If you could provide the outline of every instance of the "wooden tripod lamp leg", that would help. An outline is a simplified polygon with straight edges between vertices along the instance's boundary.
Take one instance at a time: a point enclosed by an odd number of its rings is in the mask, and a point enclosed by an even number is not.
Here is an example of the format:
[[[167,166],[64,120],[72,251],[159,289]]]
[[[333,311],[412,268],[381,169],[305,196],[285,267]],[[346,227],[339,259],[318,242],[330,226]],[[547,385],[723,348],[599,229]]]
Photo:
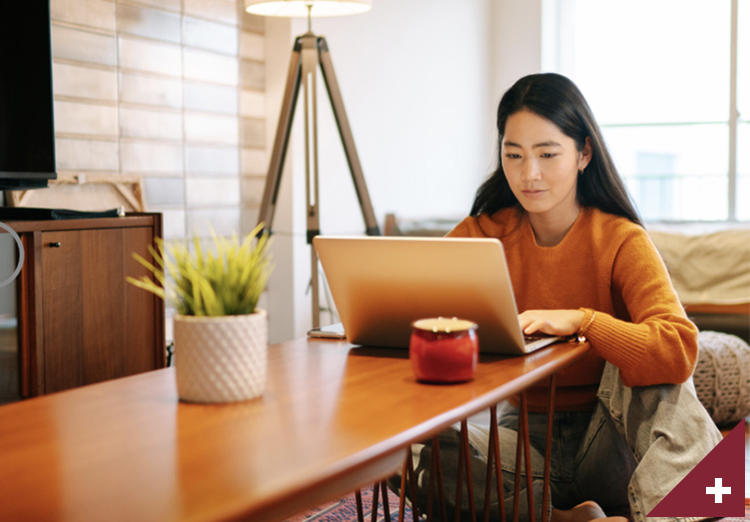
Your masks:
[[[271,232],[282,172],[289,142],[290,134],[300,86],[301,64],[300,55],[301,43],[299,37],[294,46],[290,62],[286,85],[269,166],[259,215],[259,223],[264,223],[267,230]]]
[[[305,125],[305,136],[307,220],[307,241],[311,249],[311,278],[313,309],[312,317],[313,327],[318,327],[320,322],[318,258],[312,244],[312,238],[320,233],[319,218],[319,189],[317,123],[317,87],[316,72],[319,64],[347,159],[368,235],[380,235],[380,230],[376,220],[336,77],[325,38],[308,33],[296,38],[291,60],[275,138],[259,215],[259,223],[264,223],[267,230],[271,232],[284,163],[289,143],[292,123],[301,85],[304,85]]]

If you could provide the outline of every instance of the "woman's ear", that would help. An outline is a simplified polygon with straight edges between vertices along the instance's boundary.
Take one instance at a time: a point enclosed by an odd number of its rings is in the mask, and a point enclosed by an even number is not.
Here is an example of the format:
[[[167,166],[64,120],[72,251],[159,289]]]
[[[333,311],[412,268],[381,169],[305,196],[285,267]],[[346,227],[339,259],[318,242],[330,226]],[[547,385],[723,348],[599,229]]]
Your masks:
[[[592,157],[592,152],[591,139],[588,135],[585,139],[585,143],[583,148],[580,152],[579,163],[578,168],[579,172],[585,169],[588,165]]]

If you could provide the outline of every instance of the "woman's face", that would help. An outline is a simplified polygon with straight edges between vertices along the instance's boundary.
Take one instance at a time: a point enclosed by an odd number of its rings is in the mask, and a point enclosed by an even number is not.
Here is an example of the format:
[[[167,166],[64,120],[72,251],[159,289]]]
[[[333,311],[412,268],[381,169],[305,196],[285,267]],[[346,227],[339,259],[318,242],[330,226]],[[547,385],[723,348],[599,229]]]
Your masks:
[[[576,187],[578,172],[586,167],[591,157],[591,150],[588,137],[583,151],[578,151],[574,140],[565,134],[553,123],[527,110],[523,110],[512,115],[507,119],[501,147],[503,169],[513,193],[526,211],[538,217],[567,219],[571,215],[577,215]]]

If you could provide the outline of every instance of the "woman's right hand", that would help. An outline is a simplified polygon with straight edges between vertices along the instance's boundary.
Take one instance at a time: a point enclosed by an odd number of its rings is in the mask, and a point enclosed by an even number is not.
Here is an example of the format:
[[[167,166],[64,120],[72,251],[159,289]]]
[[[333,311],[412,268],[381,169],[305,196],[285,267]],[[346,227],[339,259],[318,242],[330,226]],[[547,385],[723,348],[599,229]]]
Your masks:
[[[579,331],[584,317],[584,312],[580,310],[528,310],[518,315],[522,331],[526,335],[530,335],[536,333],[542,333],[557,336],[566,336],[573,335]]]

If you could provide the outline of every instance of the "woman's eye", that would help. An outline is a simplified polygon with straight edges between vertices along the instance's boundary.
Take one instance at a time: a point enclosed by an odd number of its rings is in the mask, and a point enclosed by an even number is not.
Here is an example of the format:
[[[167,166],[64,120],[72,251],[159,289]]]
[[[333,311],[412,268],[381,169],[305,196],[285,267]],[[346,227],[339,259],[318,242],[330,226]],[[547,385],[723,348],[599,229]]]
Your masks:
[[[540,156],[543,158],[547,159],[555,157],[558,154],[552,153],[544,153]]]
[[[520,155],[515,153],[506,153],[506,158],[511,159],[516,159],[520,158]]]

